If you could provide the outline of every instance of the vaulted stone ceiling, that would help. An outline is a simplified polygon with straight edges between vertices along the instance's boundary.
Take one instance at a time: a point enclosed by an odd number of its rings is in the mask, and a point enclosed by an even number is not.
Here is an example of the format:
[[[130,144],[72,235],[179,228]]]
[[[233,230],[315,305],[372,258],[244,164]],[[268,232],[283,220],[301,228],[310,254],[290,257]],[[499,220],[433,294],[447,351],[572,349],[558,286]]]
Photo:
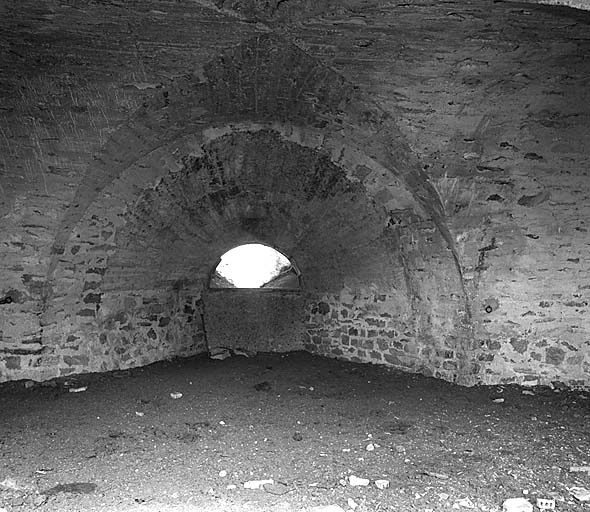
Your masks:
[[[517,2],[253,1],[23,1],[1,4],[0,111],[0,249],[3,263],[0,293],[0,380],[29,377],[42,379],[71,372],[126,367],[206,350],[202,311],[208,272],[225,249],[247,241],[268,242],[294,257],[307,278],[299,326],[307,337],[295,346],[337,357],[382,363],[465,383],[563,380],[573,385],[588,385],[590,372],[587,269],[583,258],[588,245],[587,171],[590,160],[589,14],[579,11]]]

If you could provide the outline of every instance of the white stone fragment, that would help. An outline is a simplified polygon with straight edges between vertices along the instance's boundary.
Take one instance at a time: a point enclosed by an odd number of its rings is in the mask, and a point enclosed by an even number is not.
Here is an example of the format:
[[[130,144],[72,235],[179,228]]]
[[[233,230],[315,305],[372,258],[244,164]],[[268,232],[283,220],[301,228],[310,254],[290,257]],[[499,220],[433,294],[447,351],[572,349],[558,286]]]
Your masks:
[[[348,498],[347,503],[350,509],[355,510],[358,508],[358,504],[352,498]]]
[[[209,354],[210,359],[219,360],[223,360],[228,358],[231,357],[231,353],[228,348],[220,347],[216,347],[218,348],[214,348],[210,349]]]
[[[264,480],[256,480],[248,481],[243,484],[244,488],[257,490],[258,489],[263,489],[265,484],[274,484],[274,480],[272,479],[268,479]]]
[[[555,510],[555,499],[551,499],[537,498],[536,503],[537,509],[538,507],[541,511],[550,510]]]
[[[379,480],[375,480],[375,485],[378,489],[383,490],[389,488],[390,484],[390,481],[386,479],[377,479]]]
[[[340,506],[336,505],[328,505],[326,506],[319,506],[309,509],[309,512],[346,512]]]
[[[12,490],[20,490],[22,489],[17,483],[15,479],[10,477],[6,477],[3,481],[0,482],[0,488],[2,488]]]
[[[239,348],[235,348],[233,351],[235,356],[236,355],[246,357],[248,358],[256,356],[256,352],[245,349]]]
[[[574,487],[570,489],[570,491],[575,498],[579,501],[584,502],[590,501],[590,490],[587,489],[583,487]]]
[[[505,512],[533,512],[533,505],[525,498],[520,497],[518,498],[510,498],[504,501],[502,511]]]
[[[350,485],[353,486],[368,486],[371,480],[367,479],[358,477],[354,475],[350,475],[348,479]]]
[[[453,506],[454,509],[455,507],[456,506],[470,509],[474,509],[476,508],[475,504],[471,501],[469,497],[467,497],[456,501]]]

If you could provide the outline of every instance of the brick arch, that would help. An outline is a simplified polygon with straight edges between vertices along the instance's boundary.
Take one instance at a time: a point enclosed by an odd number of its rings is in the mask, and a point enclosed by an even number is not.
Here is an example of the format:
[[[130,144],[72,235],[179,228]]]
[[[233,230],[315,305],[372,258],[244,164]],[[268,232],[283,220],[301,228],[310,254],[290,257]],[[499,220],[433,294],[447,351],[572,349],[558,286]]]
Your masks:
[[[87,208],[81,219],[74,228],[61,257],[62,264],[56,267],[54,274],[53,293],[59,300],[49,301],[44,313],[44,325],[45,339],[56,342],[81,321],[85,323],[95,321],[94,302],[104,288],[103,277],[114,253],[120,259],[125,259],[125,251],[119,246],[121,229],[128,229],[128,214],[157,189],[160,182],[175,179],[188,161],[204,155],[206,147],[221,139],[242,134],[252,137],[263,132],[285,145],[298,146],[300,151],[312,150],[339,167],[351,182],[363,185],[368,197],[382,208],[384,212],[410,212],[418,218],[427,216],[404,183],[377,162],[363,154],[359,147],[346,146],[346,141],[336,137],[326,137],[322,130],[277,122],[260,123],[242,122],[211,127],[192,133],[184,133],[171,143],[160,146],[145,154],[122,171],[107,184]],[[145,287],[152,274],[148,273],[144,279],[136,278],[136,288]],[[261,242],[249,235],[242,242]],[[72,275],[72,268],[78,268],[78,277]],[[127,259],[136,258],[131,250]],[[228,244],[228,250],[232,243],[241,241],[232,239]],[[174,203],[174,198],[169,198],[168,203]],[[150,238],[143,238],[143,245]]]
[[[165,205],[163,216],[170,215],[179,202],[153,199],[159,193],[169,193],[190,162],[196,162],[229,140],[265,139],[268,147],[283,147],[283,154],[298,153],[322,161],[325,169],[338,169],[339,182],[357,191],[358,203],[373,220],[358,224],[355,217],[337,205],[347,194],[335,195],[333,211],[341,213],[361,238],[379,232],[388,224],[433,223],[458,273],[452,293],[463,297],[463,308],[469,311],[459,263],[438,196],[392,119],[335,72],[278,36],[264,34],[227,51],[205,68],[204,81],[194,77],[177,80],[170,88],[156,92],[125,126],[120,127],[93,160],[57,233],[47,274],[47,292],[44,305],[45,334],[50,339],[62,339],[73,330],[83,330],[101,339],[104,334],[96,330],[98,310],[108,326],[123,328],[116,310],[126,299],[117,288],[120,282],[131,282],[116,269],[132,268],[137,256],[160,263],[132,278],[137,289],[156,277],[155,289],[166,289],[168,304],[157,304],[157,299],[144,299],[141,323],[158,316],[157,310],[194,312],[186,317],[193,320],[198,310],[199,295],[185,296],[183,291],[195,286],[188,276],[200,275],[168,260],[162,266],[161,255],[173,258],[175,252],[150,244],[160,236],[156,231],[141,231],[149,222],[149,215],[140,215],[142,203]],[[411,277],[403,276],[404,256],[392,251],[386,258],[387,244],[401,244],[393,237],[365,256],[376,265],[398,258],[383,275],[394,272],[400,289],[412,288]],[[289,242],[281,241],[278,226],[286,227],[287,216],[276,217],[283,220],[259,233],[238,233],[226,228],[228,249],[242,240],[268,242],[289,253]],[[322,247],[337,247],[339,232],[326,224],[321,232],[310,230],[319,249],[308,254],[323,256]],[[332,268],[363,267],[350,250],[345,258],[333,249],[325,253],[332,261]],[[205,230],[195,234],[205,255],[194,265],[209,268],[216,255],[206,253],[211,242]],[[353,273],[346,278],[369,283],[371,278]],[[187,353],[194,352],[200,341],[184,343]],[[103,302],[104,292],[114,297],[111,309]],[[146,337],[160,340],[151,327]],[[153,321],[167,325],[169,315]],[[186,332],[186,325],[178,325],[175,333]],[[127,337],[122,335],[119,345],[129,344]],[[314,224],[300,222],[303,231]],[[235,223],[241,216],[235,215],[227,224]],[[171,218],[187,219],[186,214]],[[332,204],[324,199],[323,208]],[[77,271],[84,279],[71,274]]]
[[[47,300],[51,294],[55,271],[75,228],[107,187],[142,159],[190,134],[198,134],[205,140],[207,130],[242,123],[279,123],[321,131],[325,143],[336,149],[355,151],[376,162],[393,177],[402,181],[418,203],[433,220],[445,239],[461,271],[453,240],[445,224],[443,208],[436,193],[391,117],[366,98],[342,77],[292,44],[273,34],[263,34],[228,50],[205,66],[204,82],[195,77],[177,80],[173,85],[150,98],[128,123],[118,129],[90,163],[89,170],[62,221],[53,244],[47,275]]]
[[[210,269],[227,250],[242,243],[259,242],[276,247],[296,260],[301,271],[316,288],[338,290],[345,284],[338,275],[345,272],[349,280],[367,281],[374,270],[369,263],[388,259],[386,247],[382,239],[388,220],[388,210],[375,202],[360,181],[351,181],[344,170],[333,163],[326,153],[304,147],[284,139],[274,131],[263,130],[256,132],[237,132],[216,139],[203,147],[203,154],[187,162],[182,170],[163,177],[155,187],[144,191],[125,215],[125,223],[117,232],[114,253],[108,258],[105,287],[110,288],[109,279],[118,280],[116,273],[110,277],[110,268],[125,268],[128,261],[146,259],[152,255],[157,260],[143,269],[151,275],[153,267],[163,267],[162,275],[170,275],[173,282],[179,268],[195,268],[186,272],[207,282]],[[137,275],[135,282],[147,282],[151,277]],[[135,267],[140,272],[143,267],[138,263]]]
[[[219,329],[233,324],[224,318],[233,303],[238,318],[245,316],[239,312],[261,307],[265,314],[254,316],[255,322],[241,322],[237,331],[241,340],[250,332],[250,346],[260,350],[302,349],[306,330],[306,301],[325,293],[338,294],[342,288],[360,289],[370,282],[382,289],[397,289],[400,294],[399,307],[409,309],[403,261],[397,257],[396,238],[388,225],[389,211],[364,184],[332,161],[329,153],[293,142],[274,130],[228,132],[201,146],[201,155],[186,159],[182,168],[162,176],[154,186],[144,189],[125,213],[109,254],[104,255],[102,275],[95,281],[95,289],[101,296],[100,313],[95,314],[97,329],[111,338],[120,339],[122,328],[114,319],[135,317],[135,325],[148,324],[149,315],[136,304],[124,305],[124,295],[156,296],[160,309],[173,309],[179,306],[172,298],[177,292],[206,303],[209,341],[230,340],[232,329],[220,333]],[[211,270],[227,250],[238,245],[255,242],[276,248],[296,261],[306,283],[303,295],[254,298],[236,294],[224,299],[206,292]],[[271,311],[288,321],[276,321],[266,332],[259,329],[271,315]],[[168,317],[182,316],[171,312]]]

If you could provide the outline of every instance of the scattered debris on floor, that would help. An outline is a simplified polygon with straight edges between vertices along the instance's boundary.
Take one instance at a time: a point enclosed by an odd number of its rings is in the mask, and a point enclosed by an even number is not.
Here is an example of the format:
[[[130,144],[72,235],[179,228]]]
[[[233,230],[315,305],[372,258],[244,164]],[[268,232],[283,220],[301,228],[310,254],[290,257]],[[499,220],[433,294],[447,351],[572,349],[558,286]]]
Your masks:
[[[9,511],[16,510],[26,510],[27,512],[44,504],[47,498],[39,493],[32,485],[19,483],[15,478],[8,477],[0,482],[0,512],[6,505]]]
[[[272,479],[267,479],[263,480],[253,480],[245,482],[244,481],[243,487],[246,489],[250,489],[254,490],[263,489],[265,485],[270,484],[274,484],[274,480]]]
[[[249,358],[256,356],[256,352],[242,348],[236,348],[234,349],[233,350],[233,355],[246,357]]]
[[[229,349],[223,348],[214,348],[210,349],[209,354],[210,359],[216,360],[220,360],[221,361],[231,357],[231,353]]]
[[[35,471],[35,473],[42,475],[45,475],[53,471],[53,468],[40,468]]]
[[[536,502],[536,506],[538,507],[540,511],[555,510],[555,499],[539,498],[537,498]]]
[[[510,498],[504,501],[503,506],[503,512],[533,512],[533,505],[525,498],[520,497],[518,498]]]
[[[386,479],[377,479],[379,480],[375,480],[375,485],[378,489],[383,490],[389,488],[390,484],[390,481]]]
[[[590,490],[587,489],[583,487],[572,487],[570,490],[571,494],[579,501],[582,502],[586,502],[590,501]]]
[[[453,508],[455,509],[460,508],[475,509],[476,507],[474,503],[472,502],[470,498],[466,497],[453,502]]]
[[[235,356],[240,356],[248,358],[254,357],[257,353],[248,349],[240,348],[214,347],[209,350],[209,358],[215,360],[224,360],[230,357]]]
[[[345,510],[339,506],[335,505],[329,505],[325,506],[319,506],[309,509],[309,512],[345,512]]]
[[[82,386],[78,387],[71,387],[68,389],[69,393],[79,393],[84,392],[89,388],[86,386]]]
[[[200,358],[181,364],[158,364],[145,368],[136,378],[124,380],[110,373],[92,380],[69,379],[77,384],[92,385],[92,400],[70,400],[64,386],[24,388],[23,383],[5,385],[12,392],[0,393],[0,507],[10,512],[98,512],[123,509],[127,512],[194,511],[229,512],[372,512],[415,511],[500,512],[511,496],[518,499],[506,512],[580,512],[587,510],[590,442],[590,411],[578,393],[534,387],[535,396],[524,396],[522,386],[502,386],[503,406],[490,401],[500,393],[497,387],[463,388],[424,377],[301,354],[259,355],[255,358],[232,358],[224,362]],[[184,389],[190,381],[194,384],[178,403],[168,393]],[[272,383],[272,393],[257,393],[253,386],[263,382]],[[69,482],[96,482],[98,489],[72,486]],[[121,504],[129,499],[133,509]]]
[[[0,488],[12,490],[22,490],[26,488],[24,487],[19,485],[14,478],[9,477],[4,479],[4,480],[0,482]]]
[[[349,484],[352,486],[367,486],[370,484],[370,480],[365,478],[358,477],[354,475],[350,475],[348,479]]]

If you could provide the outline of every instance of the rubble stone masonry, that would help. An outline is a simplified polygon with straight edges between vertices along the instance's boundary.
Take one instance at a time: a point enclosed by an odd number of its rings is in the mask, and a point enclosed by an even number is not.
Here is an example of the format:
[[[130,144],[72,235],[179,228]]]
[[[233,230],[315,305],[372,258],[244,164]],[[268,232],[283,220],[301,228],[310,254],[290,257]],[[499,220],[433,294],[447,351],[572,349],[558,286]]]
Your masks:
[[[0,4],[0,344],[0,381],[24,379],[44,380],[74,373],[120,369],[206,352],[212,344],[271,351],[306,350],[323,355],[418,372],[466,385],[511,383],[590,387],[589,171],[590,167],[590,14],[564,7],[472,0],[452,5],[424,0],[399,3],[377,0],[256,2],[206,2],[151,0],[121,2],[7,0]],[[242,243],[265,243],[288,255],[301,271],[301,291],[209,291],[209,279],[222,253]]]

